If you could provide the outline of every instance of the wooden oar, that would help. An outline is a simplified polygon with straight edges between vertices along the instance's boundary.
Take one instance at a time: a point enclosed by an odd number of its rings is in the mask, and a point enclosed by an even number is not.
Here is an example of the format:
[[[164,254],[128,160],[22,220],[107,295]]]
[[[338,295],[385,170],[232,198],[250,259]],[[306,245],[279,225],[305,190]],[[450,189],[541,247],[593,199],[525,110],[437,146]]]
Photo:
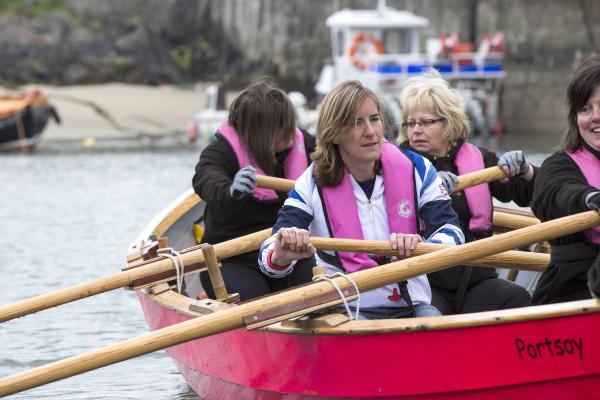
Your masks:
[[[455,191],[459,191],[469,187],[484,183],[491,182],[506,177],[506,176],[500,167],[495,166],[484,169],[459,176]],[[257,176],[258,181],[257,186],[264,188],[285,192],[289,192],[293,187],[295,182],[292,180],[261,175]]]
[[[60,305],[115,289],[129,286],[142,287],[162,281],[173,279],[174,270],[171,262],[164,259],[159,260],[151,260],[141,266],[105,277],[97,279],[0,307],[0,322],[6,321]],[[525,252],[510,251],[479,260],[472,261],[470,265],[534,271],[543,271],[549,263],[549,256]],[[314,237],[310,241],[320,250],[331,250],[364,252],[373,254],[392,255],[396,254],[386,241],[366,241],[342,239],[318,238]],[[219,258],[225,258],[258,249],[271,230],[267,229],[260,232],[214,245],[216,253]],[[203,256],[199,248],[195,247],[182,252],[185,269],[185,273],[196,271],[202,268]],[[412,256],[416,256],[439,250],[446,246],[427,243],[419,243]]]
[[[505,178],[506,174],[504,172],[500,167],[494,166],[477,171],[458,176],[458,183],[455,187],[454,191],[460,191],[472,186],[490,182],[500,179]]]
[[[0,323],[46,309],[122,287],[133,286],[140,287],[171,279],[174,274],[172,263],[164,260],[150,260],[147,264],[102,278],[83,283],[1,307],[0,308]],[[476,266],[499,267],[509,269],[536,271],[543,271],[549,263],[549,255],[543,254],[518,251],[509,251],[472,261],[467,264]],[[376,241],[311,237],[311,242],[319,250],[350,251],[384,255],[396,255],[397,251],[391,249],[388,241]],[[214,245],[215,251],[219,258],[225,258],[258,249],[271,230],[267,229],[257,233]],[[182,253],[186,273],[199,270],[204,259],[200,249],[195,247]],[[433,252],[449,246],[429,243],[419,243],[411,256],[417,256]]]
[[[489,267],[498,267],[508,269],[524,270],[540,272],[546,269],[550,261],[550,255],[548,254],[511,250],[477,259],[472,260],[464,264],[476,266]],[[314,245],[317,250],[348,251],[390,256],[398,254],[397,250],[391,249],[388,241],[365,240],[311,237],[310,242]],[[412,252],[410,257],[414,257],[438,251],[455,246],[449,245],[419,242]]]
[[[8,305],[0,307],[0,322],[6,321],[42,310],[119,288],[127,287],[145,278],[152,277],[161,277],[164,281],[174,276],[175,272],[172,262],[168,259],[163,258],[153,260],[144,265],[126,270],[101,278],[79,284]],[[215,252],[219,258],[226,258],[245,253],[259,248],[263,241],[271,235],[271,227],[261,231],[214,245]],[[187,252],[182,253],[183,263],[187,266],[186,273],[200,268],[204,258],[201,248],[194,248]]]
[[[298,315],[341,303],[340,299],[336,297],[337,291],[329,282],[317,282],[312,284],[299,287],[177,324],[131,339],[45,365],[0,379],[0,397],[12,394],[125,360],[192,340],[236,329],[267,315],[279,315],[282,317],[272,317],[267,321],[274,322],[289,318],[292,309]],[[566,217],[459,246],[454,246],[432,253],[349,274],[361,292],[366,291],[428,273],[511,249],[589,229],[600,224],[600,215],[594,210]],[[351,290],[351,285],[342,277],[335,277],[334,282],[343,290]],[[306,307],[307,301],[325,297],[328,302],[323,304],[316,304]]]
[[[508,208],[494,207],[493,220],[493,224],[500,227],[512,229],[517,229],[532,225],[541,222],[536,218],[512,212]],[[462,190],[468,187],[500,179],[506,176],[500,167],[496,166],[459,176],[459,180],[456,191]],[[261,175],[257,175],[258,181],[257,186],[283,192],[289,192],[293,187],[295,181],[286,179]]]
[[[507,208],[507,207],[494,206],[493,219],[493,225],[499,227],[511,229],[518,229],[537,224],[542,222],[529,212]]]

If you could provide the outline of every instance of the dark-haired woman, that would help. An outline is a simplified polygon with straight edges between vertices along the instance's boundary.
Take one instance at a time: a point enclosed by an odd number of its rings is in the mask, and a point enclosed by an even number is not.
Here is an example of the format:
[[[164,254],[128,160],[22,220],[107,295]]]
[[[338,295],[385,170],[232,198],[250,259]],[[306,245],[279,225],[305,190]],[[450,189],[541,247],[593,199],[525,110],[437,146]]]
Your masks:
[[[315,148],[315,140],[310,134],[297,128],[293,106],[285,92],[265,80],[250,86],[240,93],[231,105],[228,120],[221,123],[217,130],[216,139],[202,151],[193,180],[193,189],[206,203],[204,218],[206,228],[201,242],[214,244],[258,231],[272,226],[288,194],[256,187],[256,175],[260,174],[291,179],[295,179],[307,168],[310,152]],[[246,300],[310,281],[312,268],[301,268],[283,280],[269,278],[262,274],[257,263],[257,250],[223,260],[221,270],[228,292],[240,294],[241,300]],[[204,272],[201,276],[201,282],[209,297],[215,298],[208,274]]]
[[[578,213],[592,209],[600,210],[600,53],[585,57],[572,76],[567,88],[568,114],[568,128],[560,146],[560,150],[545,160],[541,167],[535,184],[531,209],[542,222]],[[600,295],[600,264],[594,263],[598,256],[600,245],[600,226],[586,231],[551,240],[551,264],[542,274],[532,298],[534,304],[543,304],[591,298],[590,290]]]

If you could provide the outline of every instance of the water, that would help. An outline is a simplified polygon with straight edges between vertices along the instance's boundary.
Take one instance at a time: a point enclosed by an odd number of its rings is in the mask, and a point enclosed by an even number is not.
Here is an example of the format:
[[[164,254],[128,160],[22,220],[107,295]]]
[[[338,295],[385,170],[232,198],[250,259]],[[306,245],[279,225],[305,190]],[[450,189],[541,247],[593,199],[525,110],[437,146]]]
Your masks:
[[[179,149],[127,150],[91,152],[44,150],[32,155],[0,155],[0,237],[4,242],[0,251],[0,306],[82,282],[118,272],[123,265],[127,247],[150,219],[190,185],[198,151]],[[0,324],[0,376],[6,376],[73,355],[125,340],[149,332],[135,293],[120,289]],[[187,385],[170,358],[161,351],[60,381],[11,396],[16,399],[200,399]]]
[[[103,151],[83,152],[61,144],[30,155],[0,155],[0,237],[3,241],[0,257],[0,306],[79,283],[118,272],[123,265],[127,247],[153,216],[189,187],[199,152],[175,146],[165,148],[115,147]],[[144,334],[148,331],[136,296],[132,291],[117,290],[0,324],[0,376],[4,377],[57,360]],[[162,351],[116,364],[14,395],[13,399],[164,399],[199,400],[198,396],[189,388],[169,357]],[[487,145],[498,150],[523,148],[531,161],[539,165],[559,139],[506,136],[501,142]]]

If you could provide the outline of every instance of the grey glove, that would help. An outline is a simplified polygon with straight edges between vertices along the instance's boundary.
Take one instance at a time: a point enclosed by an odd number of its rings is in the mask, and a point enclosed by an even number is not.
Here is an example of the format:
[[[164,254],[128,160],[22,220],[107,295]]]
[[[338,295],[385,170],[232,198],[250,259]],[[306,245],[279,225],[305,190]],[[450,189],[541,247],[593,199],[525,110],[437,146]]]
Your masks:
[[[528,172],[529,168],[529,163],[526,161],[522,151],[518,150],[514,151],[510,151],[503,154],[499,159],[497,165],[500,166],[507,165],[509,170],[509,175],[512,176],[524,174]]]
[[[592,191],[594,192],[587,193],[585,197],[585,203],[589,210],[600,210],[600,191]]]
[[[257,180],[256,171],[253,166],[246,166],[238,171],[235,176],[232,184],[230,188],[230,195],[234,198],[238,198],[242,196],[251,192],[255,188],[257,184]]]
[[[454,174],[450,172],[446,171],[438,171],[438,176],[442,181],[442,183],[444,187],[449,194],[453,193],[458,183],[458,177]]]

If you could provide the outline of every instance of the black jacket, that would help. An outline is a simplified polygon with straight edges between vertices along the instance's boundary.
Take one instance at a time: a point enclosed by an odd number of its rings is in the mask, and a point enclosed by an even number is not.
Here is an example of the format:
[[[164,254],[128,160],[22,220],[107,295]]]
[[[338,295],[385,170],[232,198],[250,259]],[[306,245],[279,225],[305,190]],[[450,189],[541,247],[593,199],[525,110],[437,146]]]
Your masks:
[[[571,300],[582,299],[590,297],[587,285],[587,273],[594,262],[598,253],[598,247],[589,243],[583,233],[579,232],[571,235],[561,237],[550,241],[552,248],[552,256],[550,266],[543,272],[532,298],[533,304],[545,304]],[[554,154],[544,161],[541,167],[535,184],[531,207],[535,215],[542,221],[546,221],[586,211],[585,197],[588,192],[599,190],[590,186],[579,168],[569,155],[562,151]],[[600,153],[586,146],[596,157],[600,158]]]
[[[517,177],[510,178],[505,184],[498,181],[489,183],[490,192],[493,197],[500,201],[505,202],[513,201],[520,206],[528,206],[532,195],[537,167],[534,167],[534,178],[528,182]],[[473,232],[468,229],[471,216],[465,196],[461,193],[452,195],[452,205],[458,215],[462,230],[467,243],[472,241],[491,236],[493,232]],[[431,286],[446,290],[453,290],[458,288],[465,270],[465,266],[459,266],[439,271],[428,275]],[[460,141],[445,157],[437,157],[420,153],[431,161],[437,171],[448,171],[458,175],[458,170],[455,164],[456,155],[464,141]],[[477,267],[472,270],[468,284],[469,287],[484,279],[496,278],[498,275],[493,268],[483,268]],[[499,158],[495,153],[486,149],[479,147],[483,157],[484,167],[496,166]]]
[[[202,152],[193,177],[193,189],[207,203],[204,215],[205,231],[202,242],[214,244],[258,231],[272,226],[276,220],[277,214],[287,197],[287,193],[278,192],[279,199],[268,201],[260,201],[251,196],[244,196],[240,199],[235,199],[231,197],[229,190],[235,175],[240,168],[235,152],[227,140],[217,134],[217,139],[206,147]],[[315,138],[303,130],[304,143],[307,154],[307,160],[310,164],[309,154],[315,149]],[[277,154],[279,165],[274,176],[284,178],[283,163],[290,150]]]

